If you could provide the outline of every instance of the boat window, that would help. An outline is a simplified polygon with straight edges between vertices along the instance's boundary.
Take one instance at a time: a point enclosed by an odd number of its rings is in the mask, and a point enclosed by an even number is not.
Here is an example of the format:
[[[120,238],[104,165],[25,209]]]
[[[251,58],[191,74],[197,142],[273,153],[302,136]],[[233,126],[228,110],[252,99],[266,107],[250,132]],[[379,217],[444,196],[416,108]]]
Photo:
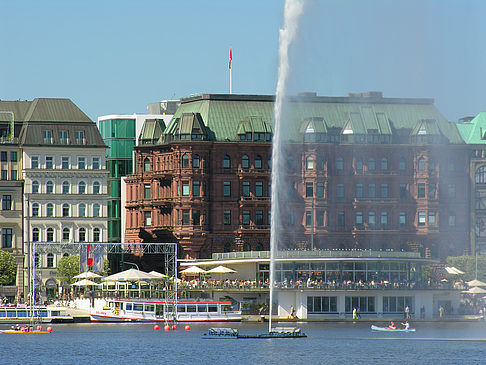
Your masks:
[[[6,311],[0,311],[0,317],[6,317]]]
[[[119,309],[122,310],[123,310],[124,304],[125,303],[119,303]]]
[[[61,315],[60,311],[52,311],[51,314],[52,317],[58,316],[62,316]]]
[[[220,307],[222,308],[222,312],[232,311],[232,305],[230,304],[224,304]]]
[[[178,308],[177,311],[181,313],[184,312],[186,312],[186,309],[185,305],[178,305],[177,308]]]
[[[130,310],[131,312],[132,308],[132,304],[131,303],[127,303],[126,306],[126,310]]]
[[[187,312],[196,312],[196,306],[194,305],[187,305]]]
[[[154,312],[154,305],[152,304],[146,304],[145,307],[145,311],[148,312]]]
[[[136,311],[143,311],[143,304],[133,304],[133,310]]]
[[[217,305],[208,305],[208,312],[218,312],[218,310]]]
[[[205,304],[200,304],[196,307],[198,307],[198,312],[202,313],[207,312],[207,305]]]
[[[18,313],[18,317],[27,317],[28,315],[27,316],[27,311],[23,310],[20,310],[16,313]]]
[[[48,317],[48,313],[47,310],[41,310],[40,312],[40,316],[43,317]]]
[[[12,311],[7,311],[7,317],[16,317],[16,311],[14,310],[10,310]]]

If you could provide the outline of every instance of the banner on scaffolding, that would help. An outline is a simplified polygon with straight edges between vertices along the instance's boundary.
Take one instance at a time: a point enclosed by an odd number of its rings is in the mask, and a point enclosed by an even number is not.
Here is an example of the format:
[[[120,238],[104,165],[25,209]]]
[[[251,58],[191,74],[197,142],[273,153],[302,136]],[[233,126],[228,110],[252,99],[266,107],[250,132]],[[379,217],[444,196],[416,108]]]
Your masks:
[[[104,264],[103,260],[104,254],[104,249],[103,245],[88,244],[81,246],[80,259],[80,271],[83,272],[88,271],[92,266],[92,271],[97,272],[102,272],[104,268]]]

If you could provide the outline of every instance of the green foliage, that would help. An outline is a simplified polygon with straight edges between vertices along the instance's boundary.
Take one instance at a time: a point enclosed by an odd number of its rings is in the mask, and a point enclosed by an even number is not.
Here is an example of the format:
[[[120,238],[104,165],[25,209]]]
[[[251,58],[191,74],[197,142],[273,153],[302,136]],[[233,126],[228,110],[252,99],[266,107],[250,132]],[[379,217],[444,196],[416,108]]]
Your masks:
[[[459,278],[469,281],[476,279],[476,256],[457,256],[455,257],[448,257],[446,260],[448,266],[452,266],[466,273]],[[477,279],[481,281],[486,281],[486,256],[477,255]]]
[[[71,256],[67,256],[60,259],[57,265],[57,276],[60,281],[64,284],[71,284],[75,282],[75,280],[73,277],[79,274],[80,265],[79,264],[80,259],[79,255],[73,255]]]
[[[0,285],[15,285],[17,267],[15,257],[8,252],[4,251],[0,251]]]

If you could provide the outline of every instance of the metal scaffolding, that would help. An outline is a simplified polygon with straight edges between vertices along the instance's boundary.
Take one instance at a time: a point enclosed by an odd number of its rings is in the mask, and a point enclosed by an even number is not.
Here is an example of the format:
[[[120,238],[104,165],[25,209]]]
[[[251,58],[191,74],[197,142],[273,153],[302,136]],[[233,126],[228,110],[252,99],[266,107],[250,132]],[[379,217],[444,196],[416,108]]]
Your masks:
[[[164,312],[167,319],[174,320],[176,317],[178,281],[177,280],[177,243],[123,243],[79,242],[75,243],[55,242],[31,242],[31,261],[30,265],[32,274],[31,278],[32,288],[35,288],[35,255],[39,245],[39,252],[48,252],[60,254],[66,250],[73,251],[77,247],[80,254],[82,247],[89,245],[98,246],[103,246],[103,255],[105,256],[109,253],[122,254],[126,253],[131,254],[164,254],[165,274],[168,280],[164,280],[163,297],[165,304]],[[35,304],[35,290],[32,290],[32,300]]]

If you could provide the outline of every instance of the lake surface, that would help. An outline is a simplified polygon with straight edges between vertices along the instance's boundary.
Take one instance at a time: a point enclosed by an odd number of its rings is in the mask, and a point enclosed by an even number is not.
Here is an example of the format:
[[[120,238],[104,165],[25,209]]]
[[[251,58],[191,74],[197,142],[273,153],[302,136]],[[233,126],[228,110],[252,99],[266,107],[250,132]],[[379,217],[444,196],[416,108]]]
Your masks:
[[[418,331],[414,333],[395,333],[371,332],[369,323],[304,323],[298,324],[309,338],[299,339],[202,339],[201,335],[211,326],[237,327],[241,333],[256,334],[269,331],[267,325],[258,323],[224,324],[191,324],[191,331],[185,331],[182,324],[177,331],[153,331],[153,324],[53,324],[53,333],[44,335],[28,335],[0,334],[0,351],[3,364],[94,364],[98,365],[121,364],[268,364],[380,364],[486,364],[486,322],[468,323],[411,323]]]

